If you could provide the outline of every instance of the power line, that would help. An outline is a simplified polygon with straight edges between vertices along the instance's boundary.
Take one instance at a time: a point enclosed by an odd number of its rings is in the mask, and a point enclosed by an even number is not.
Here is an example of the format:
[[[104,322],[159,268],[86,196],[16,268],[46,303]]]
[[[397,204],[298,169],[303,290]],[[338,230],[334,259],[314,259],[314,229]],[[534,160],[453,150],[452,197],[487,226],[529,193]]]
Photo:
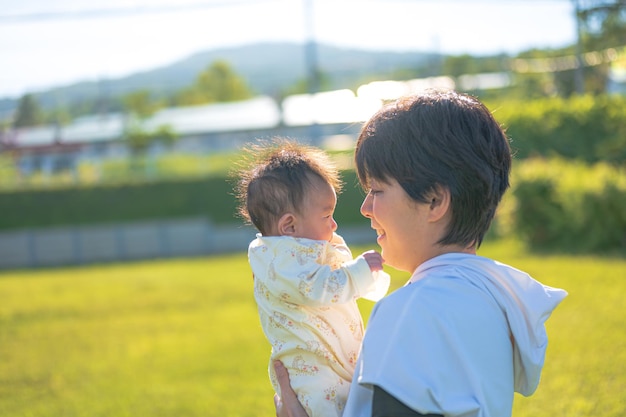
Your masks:
[[[155,14],[199,10],[204,10],[214,8],[227,7],[251,4],[256,3],[267,3],[273,0],[222,0],[218,1],[201,2],[183,5],[116,8],[92,9],[88,9],[73,11],[66,10],[60,11],[8,14],[0,14],[0,22],[5,23],[15,23],[41,21],[66,20],[75,20],[99,18],[105,18],[122,17],[138,15]],[[482,2],[505,3],[526,3],[530,2],[541,3],[558,3],[569,2],[572,0],[481,0]],[[400,3],[418,2],[422,3],[433,2],[433,0],[365,0],[369,2],[374,2],[387,3],[391,2]],[[444,1],[450,3],[462,3],[468,0],[438,0],[439,2]],[[358,3],[364,0],[354,1]]]
[[[5,23],[15,23],[41,21],[68,20],[77,20],[99,18],[125,17],[130,16],[152,14],[158,14],[198,10],[204,10],[213,8],[237,6],[257,3],[265,3],[271,0],[225,0],[223,1],[203,2],[184,5],[139,7],[117,8],[93,9],[88,9],[73,11],[64,10],[55,12],[25,13],[16,14],[0,15],[0,22]]]

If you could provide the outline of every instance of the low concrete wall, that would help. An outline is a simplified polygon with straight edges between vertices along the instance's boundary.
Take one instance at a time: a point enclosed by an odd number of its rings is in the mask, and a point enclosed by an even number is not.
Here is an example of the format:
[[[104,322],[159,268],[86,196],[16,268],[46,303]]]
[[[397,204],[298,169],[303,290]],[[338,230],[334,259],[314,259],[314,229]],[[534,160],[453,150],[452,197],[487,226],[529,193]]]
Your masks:
[[[0,269],[26,268],[50,266],[88,264],[94,263],[177,257],[198,256],[222,253],[246,251],[249,243],[254,238],[256,230],[249,226],[216,226],[203,217],[175,220],[151,221],[123,224],[98,225],[78,227],[60,227],[41,229],[33,229],[0,233]],[[369,243],[375,246],[375,232],[365,226],[338,230],[349,245]]]

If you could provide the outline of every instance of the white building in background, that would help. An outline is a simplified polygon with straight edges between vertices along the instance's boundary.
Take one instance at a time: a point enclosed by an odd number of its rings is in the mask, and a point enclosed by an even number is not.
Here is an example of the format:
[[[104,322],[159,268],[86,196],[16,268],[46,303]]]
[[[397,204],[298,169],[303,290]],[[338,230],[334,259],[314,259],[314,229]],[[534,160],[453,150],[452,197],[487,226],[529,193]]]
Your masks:
[[[403,96],[418,93],[425,90],[434,88],[447,89],[454,89],[456,85],[454,81],[451,77],[444,76],[440,76],[404,81],[376,81],[360,86],[357,90],[357,96],[361,98],[369,98],[383,100],[394,100]]]
[[[357,135],[359,125],[380,107],[381,100],[359,99],[350,90],[289,97],[279,106],[273,98],[262,96],[245,101],[163,109],[141,123],[146,131],[152,131],[165,125],[172,129],[179,137],[171,150],[155,144],[147,151],[152,154],[167,152],[192,153],[210,153],[235,149],[255,139],[276,136],[287,136],[320,145],[326,137],[341,134]],[[47,126],[18,129],[0,133],[0,151],[12,154],[17,160],[24,174],[39,170],[50,172],[74,167],[82,159],[125,158],[131,153],[123,138],[127,123],[126,115],[117,113],[80,117],[67,126]]]
[[[236,149],[255,139],[277,136],[289,137],[320,146],[335,149],[352,147],[362,124],[378,110],[384,102],[431,88],[455,89],[457,85],[451,77],[442,76],[404,81],[378,81],[360,86],[355,93],[349,89],[288,96],[280,103],[267,96],[260,96],[244,101],[162,109],[141,123],[147,132],[166,125],[178,135],[176,143],[168,149],[156,143],[147,150],[149,154],[156,155],[167,152],[205,154]],[[129,157],[130,151],[124,139],[124,133],[128,123],[125,115],[119,112],[80,117],[67,126],[45,126],[0,132],[0,151],[14,156],[25,175],[38,170],[49,172],[73,168],[82,160],[97,160]],[[457,80],[460,89],[486,89],[507,87],[511,81],[508,75],[499,73],[464,76]]]
[[[283,123],[287,126],[307,126],[316,124],[321,125],[364,122],[380,108],[382,104],[381,98],[365,97],[356,96],[350,89],[343,89],[315,94],[305,94],[289,96],[284,99],[282,104],[283,116]]]
[[[3,133],[0,137],[0,149],[4,152],[11,152],[17,159],[24,174],[36,170],[52,171],[70,168],[82,159],[124,158],[131,153],[123,138],[127,122],[126,116],[120,112],[80,117],[67,126],[47,126],[18,129]],[[179,135],[180,140],[176,145],[175,151],[188,152],[209,152],[231,147],[238,146],[226,134],[249,133],[272,128],[280,124],[280,111],[274,100],[268,97],[258,97],[247,101],[188,107],[162,109],[144,122],[143,126],[147,132],[166,124]],[[149,152],[165,152],[156,145]]]

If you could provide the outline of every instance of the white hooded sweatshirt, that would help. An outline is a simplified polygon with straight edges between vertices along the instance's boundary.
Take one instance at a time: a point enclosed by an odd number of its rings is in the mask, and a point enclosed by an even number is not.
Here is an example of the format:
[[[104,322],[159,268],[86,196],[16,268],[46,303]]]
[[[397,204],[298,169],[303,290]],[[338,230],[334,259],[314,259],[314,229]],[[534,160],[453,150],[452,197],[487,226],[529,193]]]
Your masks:
[[[407,284],[378,302],[370,317],[343,417],[371,416],[373,385],[377,385],[417,412],[468,417],[505,417],[511,415],[514,391],[527,396],[533,393],[538,385],[547,347],[547,336],[544,325],[551,313],[567,294],[564,290],[545,286],[522,271],[480,256],[458,253],[440,255],[420,265]]]

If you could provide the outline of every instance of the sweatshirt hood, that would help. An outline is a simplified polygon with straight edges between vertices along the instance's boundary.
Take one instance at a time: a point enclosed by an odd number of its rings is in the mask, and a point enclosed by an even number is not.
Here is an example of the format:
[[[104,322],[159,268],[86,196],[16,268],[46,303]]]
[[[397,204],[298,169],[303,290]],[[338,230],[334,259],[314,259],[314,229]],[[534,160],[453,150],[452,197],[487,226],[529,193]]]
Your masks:
[[[454,253],[442,255],[436,258],[439,262],[445,259],[447,265],[455,268],[460,276],[464,276],[474,284],[481,287],[491,294],[506,316],[512,336],[514,359],[514,390],[525,396],[531,395],[538,386],[545,357],[548,340],[545,328],[545,322],[554,310],[568,294],[565,290],[545,285],[534,279],[528,274],[505,264],[480,256]],[[423,270],[431,261],[427,261],[417,270]]]

